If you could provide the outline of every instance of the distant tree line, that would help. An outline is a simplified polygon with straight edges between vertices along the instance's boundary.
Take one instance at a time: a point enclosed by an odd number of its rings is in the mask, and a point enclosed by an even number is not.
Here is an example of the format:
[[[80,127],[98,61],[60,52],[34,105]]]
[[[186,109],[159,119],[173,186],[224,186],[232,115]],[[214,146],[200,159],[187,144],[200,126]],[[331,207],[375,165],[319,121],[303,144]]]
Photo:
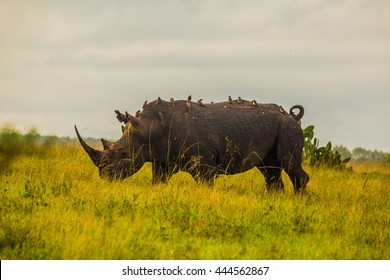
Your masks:
[[[37,129],[33,128],[29,130],[26,134],[22,134],[17,130],[11,126],[7,125],[0,128],[0,172],[7,170],[12,161],[19,155],[36,155],[40,156],[47,152],[50,147],[55,143],[56,137],[50,137],[42,138],[38,133]]]
[[[385,152],[376,150],[372,151],[361,147],[355,148],[351,151],[346,147],[342,145],[335,146],[333,147],[331,142],[327,142],[326,146],[321,146],[318,138],[314,137],[314,125],[310,125],[303,129],[304,141],[304,160],[308,161],[311,166],[326,166],[331,168],[342,169],[346,168],[346,164],[351,161],[356,162],[362,162],[366,161],[386,163],[390,164],[390,153],[385,153]]]
[[[338,145],[333,148],[333,149],[339,153],[343,157],[350,157],[352,161],[356,162],[371,161],[379,162],[390,163],[390,153],[386,153],[382,151],[374,150],[370,150],[360,147],[355,148],[351,151],[346,147],[342,145]]]

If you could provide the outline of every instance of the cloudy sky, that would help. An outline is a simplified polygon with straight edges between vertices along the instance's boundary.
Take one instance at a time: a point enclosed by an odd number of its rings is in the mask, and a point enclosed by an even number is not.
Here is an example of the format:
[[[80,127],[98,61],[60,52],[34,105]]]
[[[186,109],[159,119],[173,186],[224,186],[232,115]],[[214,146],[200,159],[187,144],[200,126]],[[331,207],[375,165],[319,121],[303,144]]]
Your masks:
[[[225,101],[229,95],[265,103],[270,102],[279,104],[287,109],[296,103],[305,106],[304,125],[314,124],[316,135],[324,145],[328,141],[352,148],[360,146],[390,152],[390,0],[319,0],[235,1],[231,0],[111,1],[0,0],[0,124],[9,123],[24,131],[36,126],[41,134],[54,134],[62,136],[75,136],[72,125],[77,124],[84,136],[119,139],[121,129],[113,111],[117,109],[133,113],[140,108],[145,100],[154,100],[159,96],[164,99],[184,99],[190,93],[195,100],[202,98],[206,101]]]

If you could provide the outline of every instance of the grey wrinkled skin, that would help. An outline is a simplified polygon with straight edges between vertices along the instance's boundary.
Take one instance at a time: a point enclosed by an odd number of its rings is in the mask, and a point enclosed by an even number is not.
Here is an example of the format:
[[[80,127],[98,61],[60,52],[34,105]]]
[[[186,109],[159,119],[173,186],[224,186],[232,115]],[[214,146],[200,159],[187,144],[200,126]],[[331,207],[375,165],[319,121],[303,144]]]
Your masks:
[[[309,178],[307,174],[302,168],[302,154],[304,141],[302,131],[297,121],[302,118],[304,111],[302,106],[298,105],[293,106],[288,114],[281,106],[273,104],[259,104],[255,101],[233,100],[217,103],[195,103],[189,100],[169,101],[158,100],[143,105],[142,111],[138,112],[136,117],[116,111],[118,120],[125,123],[122,136],[117,142],[102,141],[104,147],[103,151],[96,150],[88,146],[82,139],[75,126],[77,135],[81,144],[99,170],[101,177],[110,180],[122,180],[132,175],[140,169],[145,162],[152,162],[153,183],[165,182],[175,173],[180,170],[188,172],[198,181],[206,181],[211,183],[217,174],[235,174],[244,172],[255,167],[261,171],[265,178],[268,189],[284,189],[281,177],[282,169],[288,174],[296,191],[304,191]],[[299,114],[293,114],[295,109],[299,110]]]

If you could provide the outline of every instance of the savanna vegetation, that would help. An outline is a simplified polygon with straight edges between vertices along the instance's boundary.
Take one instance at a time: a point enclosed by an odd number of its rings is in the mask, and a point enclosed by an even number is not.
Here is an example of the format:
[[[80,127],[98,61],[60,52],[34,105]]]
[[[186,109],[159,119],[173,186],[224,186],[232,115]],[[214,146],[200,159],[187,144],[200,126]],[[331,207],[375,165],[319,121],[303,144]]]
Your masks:
[[[188,173],[179,172],[166,184],[151,185],[151,166],[146,164],[137,174],[121,182],[108,182],[99,178],[97,170],[81,147],[73,139],[60,139],[56,137],[42,137],[34,130],[23,135],[6,126],[0,134],[0,259],[390,259],[390,165],[384,161],[348,161],[333,150],[331,146],[320,147],[310,133],[306,139],[306,157],[304,168],[309,174],[308,195],[295,195],[290,181],[284,173],[285,192],[267,192],[261,172],[255,170],[233,176],[222,176],[216,179],[213,186],[197,184]],[[321,154],[327,154],[327,160],[321,163],[314,159],[321,158]]]

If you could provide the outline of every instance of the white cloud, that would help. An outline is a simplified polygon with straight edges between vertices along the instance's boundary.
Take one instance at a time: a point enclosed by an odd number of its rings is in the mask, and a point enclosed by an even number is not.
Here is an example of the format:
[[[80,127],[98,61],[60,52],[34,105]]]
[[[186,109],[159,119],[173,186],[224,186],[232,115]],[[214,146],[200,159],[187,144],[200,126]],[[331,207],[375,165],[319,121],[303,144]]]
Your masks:
[[[305,122],[315,124],[324,139],[328,135],[338,144],[369,146],[376,144],[378,148],[390,150],[389,131],[381,129],[384,119],[388,124],[390,116],[376,108],[390,105],[389,89],[390,55],[390,1],[229,1],[117,1],[109,3],[98,1],[1,1],[0,6],[0,110],[0,124],[12,115],[23,115],[14,122],[23,125],[25,120],[37,121],[36,125],[43,131],[73,134],[73,124],[91,122],[88,129],[97,136],[109,137],[118,130],[112,110],[116,109],[136,111],[146,99],[151,100],[160,97],[185,98],[188,92],[203,98],[216,101],[225,99],[227,95],[257,98],[261,101],[281,103],[285,108],[299,102],[306,106]],[[372,125],[368,125],[366,135],[376,135],[370,138],[358,137],[355,123],[366,123],[368,119]],[[342,129],[338,132],[332,128],[336,122]],[[348,115],[354,118],[352,125],[348,120]],[[349,113],[344,117],[345,105]],[[36,116],[45,116],[46,122]],[[363,144],[356,140],[365,139]]]

